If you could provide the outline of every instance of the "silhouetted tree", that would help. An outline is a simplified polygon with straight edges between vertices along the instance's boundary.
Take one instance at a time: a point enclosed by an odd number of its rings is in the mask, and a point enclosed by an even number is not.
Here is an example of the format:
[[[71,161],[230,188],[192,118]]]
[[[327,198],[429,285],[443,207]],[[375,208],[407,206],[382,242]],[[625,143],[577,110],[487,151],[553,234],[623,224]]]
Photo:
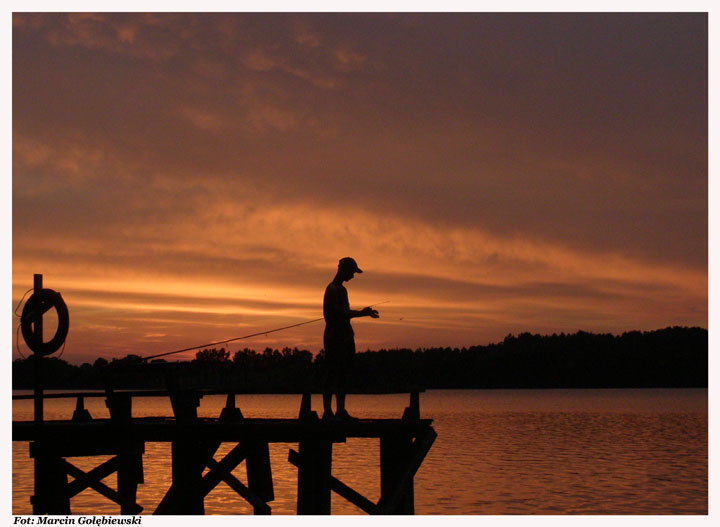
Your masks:
[[[543,388],[638,387],[708,387],[708,331],[702,328],[673,327],[649,332],[631,331],[618,336],[580,331],[574,334],[534,335],[526,332],[507,336],[499,343],[465,348],[383,349],[358,353],[355,358],[354,391],[406,391],[415,387],[434,388]],[[230,350],[205,349],[197,353],[193,361],[168,363],[162,358],[148,364],[135,354],[110,361],[100,357],[91,365],[74,366],[57,357],[44,358],[45,386],[49,388],[98,388],[110,383],[118,388],[163,387],[168,372],[187,381],[186,385],[249,392],[299,393],[320,388],[320,373],[325,357],[322,349],[314,358],[310,351],[287,347],[280,350],[266,348],[260,353],[248,348],[236,351],[230,360]],[[12,361],[13,388],[31,388],[33,381],[33,362],[30,358]]]
[[[228,361],[231,353],[223,348],[218,349],[212,348],[214,349],[204,349],[196,353],[194,361],[198,362],[213,363],[223,362]]]

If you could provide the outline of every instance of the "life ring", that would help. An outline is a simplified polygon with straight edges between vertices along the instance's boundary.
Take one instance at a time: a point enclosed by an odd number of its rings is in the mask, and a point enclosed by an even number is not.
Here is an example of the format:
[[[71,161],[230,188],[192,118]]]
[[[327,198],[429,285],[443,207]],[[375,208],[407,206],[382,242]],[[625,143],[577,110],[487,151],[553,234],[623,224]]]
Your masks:
[[[61,294],[53,290],[43,288],[38,293],[34,293],[26,302],[22,312],[21,321],[21,328],[23,337],[28,346],[36,355],[43,356],[49,355],[61,348],[67,336],[69,328],[69,313]],[[50,341],[44,342],[37,338],[33,330],[33,323],[40,319],[51,308],[56,309],[58,321],[56,333]]]

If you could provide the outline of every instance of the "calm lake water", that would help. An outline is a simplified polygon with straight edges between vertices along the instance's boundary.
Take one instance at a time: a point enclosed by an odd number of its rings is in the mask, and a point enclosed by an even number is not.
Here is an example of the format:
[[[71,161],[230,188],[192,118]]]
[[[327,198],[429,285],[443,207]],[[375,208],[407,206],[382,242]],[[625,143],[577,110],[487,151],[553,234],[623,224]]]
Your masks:
[[[421,417],[433,419],[438,437],[415,478],[416,514],[441,514],[708,514],[708,421],[706,389],[603,390],[432,390],[421,394]],[[367,439],[349,439],[347,443],[333,445],[333,475],[375,502],[379,499],[379,441]],[[169,443],[146,443],[144,484],[138,487],[138,501],[150,515],[171,484]],[[297,444],[270,444],[276,500],[270,503],[273,514],[295,514],[297,469],[287,461],[289,448],[297,448]],[[33,492],[33,467],[26,442],[12,442],[12,513],[31,514],[30,496]],[[300,404],[300,395],[237,395],[237,405],[246,417],[296,418]],[[349,412],[361,418],[400,417],[410,397],[402,394],[348,396]],[[252,514],[252,508],[222,482],[205,500],[206,514]],[[90,489],[71,499],[73,514],[117,514],[120,508]],[[144,398],[133,400],[133,416],[173,415],[168,401],[162,398]],[[45,401],[45,419],[69,419],[74,409],[74,400],[53,399]],[[224,396],[205,396],[198,411],[200,416],[217,417],[224,404]],[[13,401],[13,420],[32,420],[32,401]],[[332,514],[363,514],[357,508],[333,493]],[[102,398],[86,399],[86,406],[94,418],[109,417]],[[75,465],[86,471],[110,457],[72,458]],[[216,455],[217,460],[233,446],[223,445]],[[244,463],[234,473],[245,482]],[[320,396],[313,396],[313,409],[321,409]],[[115,489],[114,475],[104,481]]]

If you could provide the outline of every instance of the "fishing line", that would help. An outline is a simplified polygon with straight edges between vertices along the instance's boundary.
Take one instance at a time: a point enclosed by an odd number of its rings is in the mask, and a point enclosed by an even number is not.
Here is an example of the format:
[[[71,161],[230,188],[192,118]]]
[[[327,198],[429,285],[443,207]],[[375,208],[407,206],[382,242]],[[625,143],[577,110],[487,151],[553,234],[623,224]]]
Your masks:
[[[221,344],[224,344],[257,336],[264,335],[309,324],[324,320],[324,318],[319,318],[291,325],[251,334],[239,337],[229,339],[186,348],[140,358],[144,361],[164,356],[170,355]],[[384,301],[379,303],[373,304],[367,307],[372,307],[388,303],[391,301]]]
[[[25,298],[25,297],[29,292],[34,290],[34,288],[29,288],[24,294],[16,307],[14,311],[15,316],[21,317],[22,316],[18,314],[17,311]]]
[[[324,320],[322,318],[312,320],[292,325],[252,334],[220,341],[213,342],[206,344],[186,348],[174,351],[167,352],[142,358],[142,360],[147,360],[168,355],[189,351],[196,349],[215,345],[228,343],[257,336],[263,335],[308,324]]]
[[[20,350],[19,343],[19,334],[21,325],[19,323],[17,328],[16,335],[16,348],[19,354],[22,358],[24,361],[26,358],[22,353]]]
[[[17,312],[24,300],[28,293],[34,290],[34,288],[30,288],[25,292],[14,310],[15,316],[20,317],[21,321],[18,325],[16,333],[16,348],[20,356],[25,360],[26,358],[20,350],[19,343],[19,335],[22,322],[22,318],[20,314]]]

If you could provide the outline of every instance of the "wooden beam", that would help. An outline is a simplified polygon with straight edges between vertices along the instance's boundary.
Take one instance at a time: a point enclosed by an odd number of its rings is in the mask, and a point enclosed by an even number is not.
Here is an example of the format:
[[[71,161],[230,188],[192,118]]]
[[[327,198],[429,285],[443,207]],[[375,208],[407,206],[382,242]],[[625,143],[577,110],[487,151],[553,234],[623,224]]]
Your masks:
[[[119,460],[117,456],[115,456],[85,474],[86,478],[95,481],[100,481],[117,470],[119,464]],[[68,498],[71,498],[84,490],[89,486],[86,479],[77,479],[77,478],[66,486],[66,494]]]
[[[223,480],[223,475],[231,471],[245,459],[246,455],[246,448],[244,443],[239,443],[219,462],[215,461],[211,456],[206,461],[207,466],[210,468],[209,472],[202,477],[201,482],[201,491],[205,497],[219,482]]]
[[[263,502],[269,502],[274,500],[274,493],[272,471],[270,460],[268,443],[265,441],[250,439],[246,442],[247,447],[246,468],[247,480],[249,489],[262,498]]]
[[[80,422],[91,421],[92,418],[89,412],[84,406],[84,396],[78,396],[76,402],[76,408],[73,414],[72,419],[73,422]]]
[[[297,507],[297,514],[310,515],[331,514],[331,495],[330,484],[332,460],[332,442],[320,436],[311,436],[299,442],[299,447]]]
[[[64,461],[58,454],[51,443],[43,441],[30,443],[30,456],[35,458],[34,467],[34,495],[30,498],[33,506],[33,514],[70,514],[70,501],[64,491],[68,484]]]
[[[71,464],[67,460],[63,460],[64,467],[67,473],[84,485],[91,488],[114,502],[129,510],[133,511],[132,514],[138,514],[144,509],[136,503],[131,503],[117,492],[99,481],[89,478],[85,472]]]
[[[420,420],[419,391],[413,391],[410,395],[410,402],[409,406],[405,409],[402,418],[404,420]]]
[[[378,509],[380,514],[391,514],[396,511],[402,499],[404,494],[408,488],[412,489],[412,481],[414,476],[432,445],[437,435],[433,428],[429,428],[417,438],[413,443],[408,457],[401,470],[396,473],[396,478],[393,482],[392,487],[382,496],[378,503]]]
[[[90,422],[46,421],[39,428],[30,421],[12,421],[12,441],[47,441],[54,444],[60,441],[65,444],[78,443],[118,444],[118,431],[128,430],[135,439],[146,442],[165,442],[193,437],[205,441],[239,442],[248,436],[272,443],[297,443],[307,437],[308,433],[321,435],[332,443],[343,442],[348,438],[374,438],[401,433],[416,437],[432,424],[432,420],[404,421],[397,419],[371,419],[344,423],[302,422],[297,419],[263,418],[248,418],[235,422],[224,422],[210,418],[199,419],[195,422],[180,425],[172,418],[153,417],[143,418],[134,417],[127,425],[108,426],[110,420],[97,418]]]
[[[117,489],[119,494],[123,496],[126,501],[132,503],[136,502],[137,490],[138,484],[143,483],[144,479],[142,455],[144,451],[144,443],[130,440],[128,441],[118,453],[119,466],[117,472]],[[121,514],[133,514],[132,510],[122,505],[121,510]]]
[[[243,484],[232,474],[219,468],[219,463],[212,458],[208,466],[212,469],[214,468],[220,471],[219,473],[223,481],[232,489],[254,507],[256,514],[264,514],[269,515],[271,511],[270,507],[258,496]]]
[[[367,514],[378,514],[378,510],[377,505],[341,481],[336,478],[331,476],[331,490],[333,491],[351,503]]]
[[[42,355],[35,353],[33,354],[34,386],[34,423],[41,424],[44,418],[44,403],[43,399],[44,381],[42,367]],[[41,345],[43,342],[43,327],[42,312],[32,320],[33,332],[33,340]],[[43,274],[34,274],[34,295],[40,295],[43,288]]]
[[[377,514],[378,510],[376,504],[359,493],[333,476],[331,476],[330,479],[331,490],[335,492],[360,509],[368,514]],[[300,462],[300,457],[298,452],[290,448],[288,461],[292,464],[298,467]]]

